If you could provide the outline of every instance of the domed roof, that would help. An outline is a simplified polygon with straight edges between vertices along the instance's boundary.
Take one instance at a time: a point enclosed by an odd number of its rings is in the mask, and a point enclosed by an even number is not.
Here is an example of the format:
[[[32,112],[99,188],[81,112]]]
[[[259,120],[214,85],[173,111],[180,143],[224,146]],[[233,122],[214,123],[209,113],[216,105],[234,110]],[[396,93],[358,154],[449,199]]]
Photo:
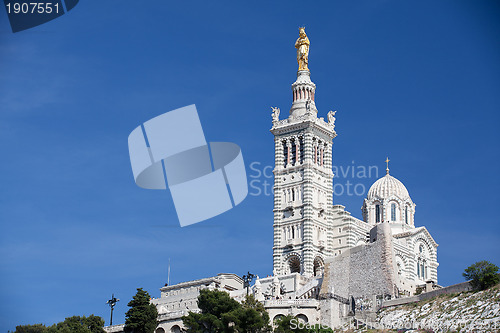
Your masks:
[[[367,198],[368,200],[376,198],[385,199],[391,197],[393,194],[401,199],[409,198],[409,193],[405,186],[404,186],[402,182],[387,173],[385,176],[377,180],[370,188],[368,192]]]

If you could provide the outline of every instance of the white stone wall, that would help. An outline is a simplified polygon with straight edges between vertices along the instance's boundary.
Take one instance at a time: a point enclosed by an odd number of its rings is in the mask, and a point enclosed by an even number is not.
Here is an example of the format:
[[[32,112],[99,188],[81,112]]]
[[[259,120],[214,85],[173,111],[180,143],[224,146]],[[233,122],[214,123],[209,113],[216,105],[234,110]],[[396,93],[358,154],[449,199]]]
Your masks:
[[[159,315],[159,327],[163,329],[167,332],[175,331],[176,327],[183,328],[181,317],[188,314],[188,312],[195,312],[199,311],[197,304],[197,300],[200,290],[205,289],[216,289],[228,292],[243,290],[243,280],[238,276],[234,274],[229,274],[221,273],[214,277],[207,278],[185,282],[170,286],[161,287],[161,297],[151,301],[151,303],[156,305]]]

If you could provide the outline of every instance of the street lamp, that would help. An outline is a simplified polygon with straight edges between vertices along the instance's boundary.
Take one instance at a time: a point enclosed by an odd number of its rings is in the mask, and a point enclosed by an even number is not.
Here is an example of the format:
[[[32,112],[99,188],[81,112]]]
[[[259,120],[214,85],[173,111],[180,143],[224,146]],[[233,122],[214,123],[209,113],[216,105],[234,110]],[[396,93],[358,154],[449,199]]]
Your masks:
[[[112,325],[113,313],[114,307],[119,300],[120,299],[115,298],[114,295],[115,294],[112,294],[112,298],[105,303],[110,306],[111,310],[110,325],[111,327]]]
[[[255,275],[249,272],[248,271],[247,275],[243,275],[244,287],[245,288],[247,288],[247,297],[249,294],[249,289],[251,281],[256,277]]]

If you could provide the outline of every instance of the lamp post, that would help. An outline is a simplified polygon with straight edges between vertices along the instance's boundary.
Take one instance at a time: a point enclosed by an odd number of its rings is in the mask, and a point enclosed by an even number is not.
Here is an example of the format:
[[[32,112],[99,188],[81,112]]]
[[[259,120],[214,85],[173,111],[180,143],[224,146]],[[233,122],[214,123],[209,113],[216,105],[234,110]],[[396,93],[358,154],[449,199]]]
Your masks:
[[[110,325],[111,327],[112,325],[113,313],[114,307],[119,300],[120,299],[115,298],[114,295],[115,294],[112,294],[112,298],[105,303],[110,306],[111,310]]]
[[[247,275],[243,275],[244,287],[247,288],[247,297],[249,294],[249,289],[251,281],[255,278],[255,275],[249,272],[248,271]]]

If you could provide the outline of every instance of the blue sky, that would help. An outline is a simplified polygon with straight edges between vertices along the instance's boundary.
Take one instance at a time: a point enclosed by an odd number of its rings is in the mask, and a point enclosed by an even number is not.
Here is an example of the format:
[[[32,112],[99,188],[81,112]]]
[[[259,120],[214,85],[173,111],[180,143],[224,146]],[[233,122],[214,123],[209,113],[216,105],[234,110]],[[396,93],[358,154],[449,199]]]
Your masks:
[[[70,13],[39,27],[12,34],[4,9],[0,10],[0,206],[0,331],[14,330],[17,324],[54,323],[72,315],[99,315],[109,321],[109,308],[105,303],[113,292],[121,300],[115,308],[114,323],[123,323],[126,304],[141,286],[157,297],[167,278],[168,258],[171,262],[171,283],[231,272],[242,275],[248,271],[264,276],[272,273],[272,196],[250,196],[234,210],[193,226],[180,229],[169,191],[146,191],[135,186],[129,161],[126,137],[136,126],[162,113],[195,103],[208,141],[231,141],[241,146],[249,177],[257,173],[248,166],[255,161],[262,167],[273,164],[270,106],[280,107],[283,118],[291,105],[291,88],[297,69],[294,46],[299,26],[304,25],[311,41],[310,58],[311,79],[317,84],[316,104],[322,117],[331,109],[338,110],[333,153],[334,166],[379,167],[379,177],[384,175],[386,155],[391,159],[391,173],[405,184],[416,206],[416,226],[425,225],[438,243],[439,283],[445,285],[461,282],[463,269],[477,260],[487,259],[499,265],[500,222],[498,218],[500,145],[500,80],[499,3],[492,1],[359,1],[193,2],[105,0],[80,2]],[[359,219],[363,196],[343,194],[334,198]],[[367,191],[377,176],[362,178],[335,178],[337,185],[352,181]]]

